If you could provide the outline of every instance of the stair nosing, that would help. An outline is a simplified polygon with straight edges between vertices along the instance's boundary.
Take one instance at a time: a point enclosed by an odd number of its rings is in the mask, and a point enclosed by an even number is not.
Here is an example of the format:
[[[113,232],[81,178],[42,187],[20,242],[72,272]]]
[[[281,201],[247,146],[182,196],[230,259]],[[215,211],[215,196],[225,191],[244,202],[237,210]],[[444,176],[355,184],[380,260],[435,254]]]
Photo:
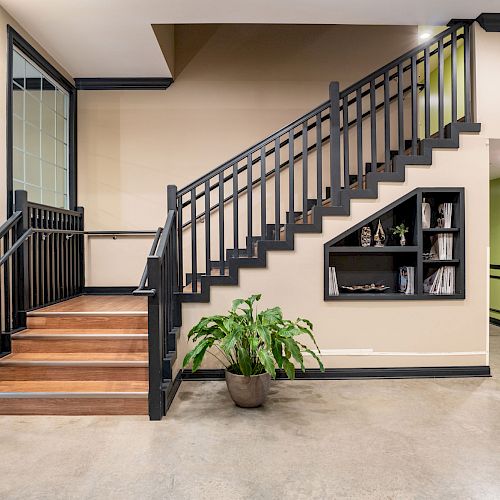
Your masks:
[[[116,399],[120,398],[135,399],[140,399],[147,398],[149,392],[145,391],[140,391],[120,392],[116,391],[108,392],[101,392],[97,391],[87,392],[55,392],[51,391],[43,392],[13,392],[0,392],[0,399],[44,399],[48,398],[55,399],[101,399],[105,398]]]
[[[148,339],[148,333],[138,334],[117,334],[107,333],[99,334],[71,333],[67,334],[63,333],[53,333],[49,334],[45,333],[29,333],[19,332],[11,336],[12,339],[22,339],[24,340],[32,338],[34,339],[69,340],[92,339],[102,339],[109,340],[107,339],[123,340],[128,339],[137,340]]]
[[[28,317],[46,317],[73,316],[133,316],[148,317],[148,311],[126,311],[122,312],[112,311],[103,312],[91,311],[84,311],[80,312],[76,311],[29,311],[27,314]]]

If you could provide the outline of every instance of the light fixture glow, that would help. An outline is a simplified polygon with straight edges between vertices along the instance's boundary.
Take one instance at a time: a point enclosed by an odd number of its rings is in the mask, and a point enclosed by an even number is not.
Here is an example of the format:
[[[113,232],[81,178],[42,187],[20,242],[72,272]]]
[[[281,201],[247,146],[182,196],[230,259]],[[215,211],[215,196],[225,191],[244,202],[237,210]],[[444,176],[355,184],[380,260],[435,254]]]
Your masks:
[[[427,32],[424,32],[419,35],[419,39],[423,41],[429,39],[431,36],[431,34]]]

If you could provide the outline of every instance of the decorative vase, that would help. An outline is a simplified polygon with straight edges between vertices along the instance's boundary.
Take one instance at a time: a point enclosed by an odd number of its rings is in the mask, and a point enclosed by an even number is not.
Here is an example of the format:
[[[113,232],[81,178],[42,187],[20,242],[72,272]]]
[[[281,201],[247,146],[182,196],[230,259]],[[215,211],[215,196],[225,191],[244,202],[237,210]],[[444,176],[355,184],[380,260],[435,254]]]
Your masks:
[[[382,226],[380,219],[379,219],[377,227],[377,230],[374,237],[375,245],[377,247],[383,247],[385,243],[386,239],[385,233]]]
[[[253,408],[261,406],[266,400],[269,389],[271,377],[267,372],[258,375],[246,376],[234,374],[226,370],[225,374],[225,378],[229,393],[233,401],[237,406],[245,408]]]
[[[431,208],[429,203],[425,202],[425,198],[422,203],[422,228],[425,229],[429,229],[431,226]]]
[[[361,229],[360,242],[361,246],[364,247],[369,247],[371,244],[371,229],[369,226],[365,226]]]
[[[406,239],[404,234],[403,233],[400,237],[400,244],[401,246],[405,246],[406,244]]]

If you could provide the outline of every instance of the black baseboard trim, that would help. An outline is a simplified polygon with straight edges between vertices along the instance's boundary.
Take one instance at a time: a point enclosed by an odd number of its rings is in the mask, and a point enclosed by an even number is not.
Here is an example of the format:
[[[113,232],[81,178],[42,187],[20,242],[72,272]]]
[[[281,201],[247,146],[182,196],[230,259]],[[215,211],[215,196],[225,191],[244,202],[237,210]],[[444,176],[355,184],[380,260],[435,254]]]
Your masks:
[[[173,83],[173,79],[169,77],[155,77],[137,78],[132,77],[128,78],[75,78],[75,85],[77,90],[165,90]]]
[[[137,287],[133,286],[96,286],[92,287],[85,287],[82,294],[89,295],[131,295],[132,293]]]
[[[489,319],[490,324],[492,324],[496,326],[499,326],[500,328],[500,319],[495,318],[491,317]]]
[[[451,378],[474,377],[491,377],[490,366],[455,366],[453,367],[410,367],[388,368],[327,368],[323,373],[318,369],[309,369],[304,373],[296,369],[296,379],[305,380],[343,380],[366,379],[404,379],[427,378]],[[224,370],[220,369],[200,369],[194,373],[189,369],[185,369],[182,374],[182,379],[189,381],[199,381],[220,380],[225,378]],[[287,380],[286,374],[282,370],[278,370],[277,375],[277,379],[282,380]]]
[[[165,416],[174,399],[181,384],[182,380],[182,370],[179,370],[173,382],[165,392]]]

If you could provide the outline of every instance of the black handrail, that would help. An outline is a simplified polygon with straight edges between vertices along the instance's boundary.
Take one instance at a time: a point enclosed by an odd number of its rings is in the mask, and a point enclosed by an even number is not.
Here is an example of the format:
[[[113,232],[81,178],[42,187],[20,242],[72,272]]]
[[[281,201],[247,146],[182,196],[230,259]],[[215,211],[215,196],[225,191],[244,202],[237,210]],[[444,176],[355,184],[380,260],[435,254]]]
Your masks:
[[[252,154],[290,131],[304,123],[308,120],[326,110],[330,106],[330,101],[326,101],[296,120],[285,126],[269,136],[222,164],[178,191],[178,196],[181,197],[193,189],[200,186],[208,180],[216,176],[230,167],[234,164],[244,160],[247,156]],[[424,49],[433,45],[462,27],[468,26],[470,23],[464,21],[456,24],[423,43],[368,75],[340,92],[341,99],[380,77],[385,73],[396,68],[399,64],[424,51]],[[361,93],[361,97],[365,97],[370,94],[368,89]],[[389,81],[398,78],[397,73],[389,76]],[[375,85],[376,90],[383,86],[385,82],[380,82]],[[417,58],[417,63],[424,62],[424,56]],[[411,64],[404,67],[403,70],[405,72],[411,69]],[[428,54],[431,56],[437,53],[439,49],[435,49]],[[347,102],[350,105],[356,101],[356,97]],[[450,41],[443,45],[443,47],[450,46],[452,42]],[[216,184],[209,189],[212,190],[218,186]],[[459,35],[457,40],[465,37]],[[245,170],[246,166],[241,169]],[[232,178],[231,174],[228,178]],[[342,105],[340,109],[342,112]]]

